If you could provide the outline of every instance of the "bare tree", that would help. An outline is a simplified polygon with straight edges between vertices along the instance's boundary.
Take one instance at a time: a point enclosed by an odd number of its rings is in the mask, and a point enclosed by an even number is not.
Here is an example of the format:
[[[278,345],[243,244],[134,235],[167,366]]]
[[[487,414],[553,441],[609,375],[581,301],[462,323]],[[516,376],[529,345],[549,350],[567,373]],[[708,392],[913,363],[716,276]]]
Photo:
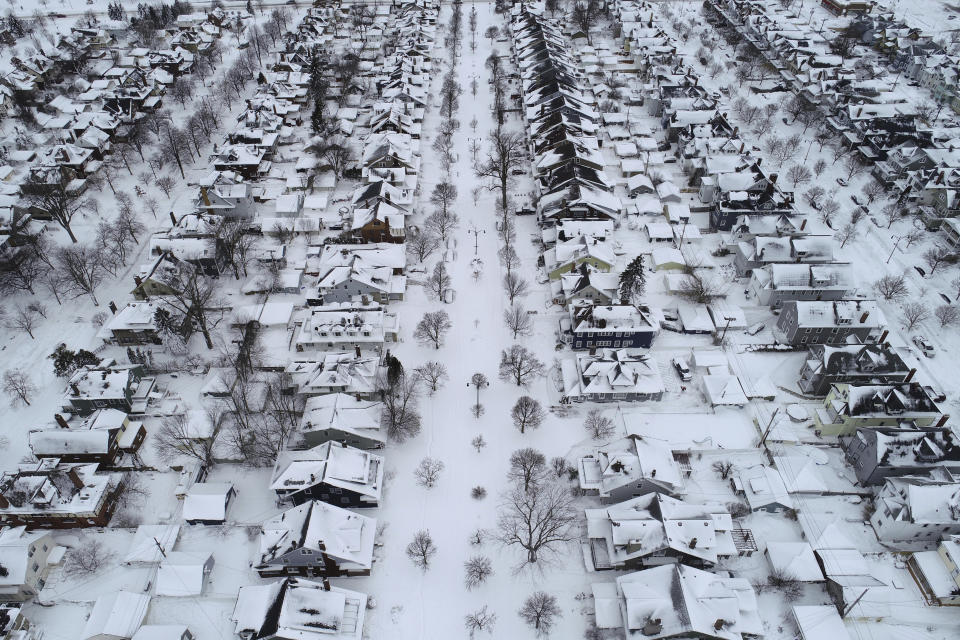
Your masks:
[[[827,167],[827,163],[822,159],[818,159],[812,166],[812,170],[815,177],[819,178],[823,173]]]
[[[30,406],[30,398],[37,393],[38,390],[28,373],[21,369],[13,369],[5,372],[3,378],[3,391],[10,397],[12,405],[22,404],[26,406]]]
[[[496,130],[490,133],[491,149],[484,161],[476,166],[474,170],[478,178],[490,178],[494,183],[492,188],[500,190],[500,201],[506,218],[508,207],[508,189],[513,169],[522,168],[524,161],[524,138],[521,134]]]
[[[533,448],[527,447],[514,451],[510,458],[510,468],[508,472],[508,479],[522,487],[524,492],[528,492],[537,484],[546,478],[547,465],[544,454]]]
[[[795,188],[802,184],[808,183],[813,177],[811,170],[804,165],[795,164],[790,167],[787,172],[787,176],[791,181],[794,187]]]
[[[426,344],[431,344],[438,350],[443,341],[444,337],[453,326],[446,311],[427,312],[418,323],[414,332],[414,337],[420,342]]]
[[[575,3],[570,11],[569,20],[586,36],[588,43],[592,43],[590,32],[600,18],[601,12],[600,3],[596,0],[582,0]]]
[[[76,547],[71,548],[67,554],[64,566],[64,573],[73,576],[89,576],[106,567],[112,556],[107,546],[100,540],[91,536],[84,536]]]
[[[834,217],[840,208],[839,204],[834,198],[829,198],[820,205],[820,218],[826,225],[831,226]]]
[[[413,539],[406,547],[406,554],[416,566],[425,572],[429,569],[430,562],[437,551],[437,549],[428,530],[420,530],[415,535]]]
[[[447,370],[443,363],[436,361],[429,361],[418,367],[414,371],[419,380],[421,380],[426,384],[430,394],[436,392],[449,378]]]
[[[427,291],[437,299],[442,300],[445,293],[450,287],[452,282],[445,262],[441,261],[435,265],[432,275],[427,282]]]
[[[714,472],[718,475],[721,480],[727,480],[731,474],[735,467],[731,461],[727,460],[722,460],[720,461],[716,461],[711,465]]]
[[[211,434],[207,437],[197,433],[194,425],[190,424],[190,416],[186,414],[179,414],[162,419],[159,429],[154,433],[153,444],[158,456],[165,461],[171,461],[183,457],[194,459],[207,467],[213,466],[214,462],[213,450],[221,423],[221,416],[219,412],[212,409],[204,412],[204,419],[210,421]]]
[[[180,318],[181,335],[186,339],[192,334],[195,328],[199,328],[208,349],[214,348],[211,332],[220,320],[216,315],[216,308],[224,309],[224,304],[216,302],[217,290],[213,280],[206,277],[190,265],[183,265],[180,269],[172,273],[167,279],[172,294],[166,297],[166,301],[170,308],[179,314]]]
[[[849,155],[844,161],[843,167],[847,174],[846,176],[847,180],[851,180],[856,176],[861,174],[866,168],[863,162],[855,155]]]
[[[535,563],[542,558],[557,551],[559,547],[577,538],[576,523],[577,517],[572,495],[567,486],[556,481],[544,481],[531,485],[529,492],[517,483],[504,497],[498,515],[498,537],[505,546],[519,546],[527,553],[521,566]]]
[[[430,233],[438,237],[442,243],[446,243],[453,231],[459,227],[459,217],[451,211],[447,211],[437,210],[427,217],[424,223],[425,230]]]
[[[406,243],[407,253],[411,256],[415,258],[417,262],[421,263],[440,246],[440,241],[434,233],[424,230],[418,233],[411,235]]]
[[[499,369],[499,376],[502,380],[514,382],[518,386],[524,386],[537,377],[542,376],[545,370],[544,364],[535,356],[533,352],[520,345],[514,345],[507,349],[502,351]]]
[[[485,605],[479,609],[465,616],[465,626],[469,633],[472,639],[477,631],[486,631],[492,634],[497,617],[495,613],[488,611],[488,606]]]
[[[893,300],[899,300],[905,297],[908,293],[908,289],[906,279],[903,275],[885,275],[874,283],[874,288],[883,299],[888,301]]]
[[[592,438],[599,440],[609,438],[615,431],[615,426],[612,419],[604,415],[601,409],[594,408],[589,411],[584,423],[584,427]]]
[[[0,254],[0,293],[6,293],[18,291],[24,291],[35,294],[34,286],[50,268],[47,262],[33,249],[29,247],[23,247],[19,249],[12,248]]]
[[[935,310],[934,314],[940,324],[941,328],[956,325],[960,319],[960,308],[947,304],[938,306]]]
[[[709,275],[705,275],[701,270],[692,270],[692,272],[687,274],[679,284],[678,289],[678,294],[683,297],[693,302],[700,304],[708,303],[717,297],[721,295],[722,291],[723,282]]]
[[[171,192],[176,184],[173,178],[167,175],[163,175],[156,178],[155,183],[158,188],[164,193],[164,196],[169,198]]]
[[[382,421],[386,427],[388,436],[398,442],[402,442],[411,437],[415,437],[421,431],[421,418],[417,409],[417,401],[420,393],[418,377],[401,371],[392,385],[387,383],[386,374],[381,375],[378,385],[381,389],[383,402]]]
[[[71,227],[73,219],[77,216],[93,210],[92,200],[83,197],[77,192],[68,189],[66,184],[59,181],[52,184],[44,184],[38,181],[30,180],[22,188],[23,193],[28,194],[27,199],[31,206],[42,211],[67,232],[72,242],[77,244],[77,239]]]
[[[248,276],[248,268],[252,253],[257,240],[257,236],[248,232],[248,225],[239,219],[229,218],[222,218],[218,224],[211,240],[211,251],[224,257],[233,270],[235,279],[240,280],[241,271],[244,276]]]
[[[514,339],[521,335],[528,336],[532,334],[533,324],[529,314],[527,310],[521,306],[518,305],[507,308],[503,313],[504,323],[511,332]]]
[[[511,417],[516,428],[523,434],[527,428],[534,429],[538,428],[542,423],[546,416],[545,412],[539,402],[530,396],[521,396],[514,405],[511,411]]]
[[[63,284],[73,293],[77,296],[87,294],[92,298],[95,306],[99,305],[95,292],[104,277],[103,259],[99,252],[94,248],[83,245],[60,247],[56,254],[56,262],[63,277]]]
[[[868,205],[872,204],[879,198],[883,196],[886,190],[882,184],[876,180],[870,180],[867,184],[862,187],[862,192],[866,198]]]
[[[930,317],[929,308],[922,303],[911,301],[902,305],[901,310],[905,328],[911,330]]]
[[[857,237],[858,233],[856,225],[852,223],[848,223],[835,232],[835,238],[841,242],[840,248],[843,248],[847,242]]]
[[[33,332],[39,320],[40,315],[36,309],[29,307],[19,307],[13,315],[7,322],[8,328],[25,332],[32,339],[36,339]]]
[[[414,471],[414,475],[418,484],[426,488],[433,488],[445,466],[442,461],[429,457],[424,457]]]
[[[809,205],[815,209],[818,209],[823,198],[826,193],[822,186],[813,186],[804,193],[804,199]]]
[[[946,261],[951,260],[954,256],[954,251],[945,245],[938,244],[926,250],[923,254],[923,258],[925,262],[930,269],[930,275],[933,275],[939,266]]]
[[[542,591],[537,591],[530,595],[525,601],[518,613],[522,620],[534,629],[538,635],[544,636],[549,634],[555,623],[557,618],[562,615],[555,596]]]
[[[525,296],[529,289],[529,285],[527,281],[515,273],[509,272],[504,276],[503,283],[503,287],[510,304],[513,305],[516,298]]]
[[[465,581],[466,588],[470,590],[483,584],[493,573],[492,561],[486,556],[477,555],[470,558],[464,563]]]
[[[431,194],[430,201],[437,207],[439,212],[445,216],[449,213],[450,206],[454,203],[457,197],[457,189],[455,185],[447,182],[441,182],[435,186]]]

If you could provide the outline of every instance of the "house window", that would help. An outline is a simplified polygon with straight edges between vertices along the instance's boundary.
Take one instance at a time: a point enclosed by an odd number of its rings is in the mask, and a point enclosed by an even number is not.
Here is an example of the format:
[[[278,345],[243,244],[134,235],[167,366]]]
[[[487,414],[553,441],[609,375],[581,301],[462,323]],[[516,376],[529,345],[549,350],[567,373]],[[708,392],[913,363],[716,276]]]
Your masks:
[[[332,487],[330,490],[330,494],[337,495],[342,494],[342,489],[338,487]]]
[[[38,571],[39,568],[39,564],[35,562],[32,566],[32,570],[35,572]]]
[[[312,555],[312,550],[308,549],[302,549],[302,554],[305,555],[309,556]]]

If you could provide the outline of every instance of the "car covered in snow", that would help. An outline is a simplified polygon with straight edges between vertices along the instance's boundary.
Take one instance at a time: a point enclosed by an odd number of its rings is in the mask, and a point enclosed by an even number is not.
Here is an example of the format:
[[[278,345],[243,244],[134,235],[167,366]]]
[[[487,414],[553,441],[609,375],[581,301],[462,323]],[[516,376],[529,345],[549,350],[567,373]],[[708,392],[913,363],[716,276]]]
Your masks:
[[[671,361],[682,381],[688,381],[692,380],[692,374],[689,366],[685,359],[676,357]]]
[[[935,357],[935,348],[923,335],[914,335],[912,341],[917,348],[927,357]]]

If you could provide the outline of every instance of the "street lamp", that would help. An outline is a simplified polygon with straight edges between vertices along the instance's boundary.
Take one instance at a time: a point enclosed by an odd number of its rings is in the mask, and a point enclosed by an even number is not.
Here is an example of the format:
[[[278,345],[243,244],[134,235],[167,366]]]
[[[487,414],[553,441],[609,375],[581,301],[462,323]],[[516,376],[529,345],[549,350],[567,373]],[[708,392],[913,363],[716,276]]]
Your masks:
[[[890,253],[884,264],[889,264],[889,263],[901,240],[903,240],[907,235],[901,235],[899,236],[892,236],[896,241],[892,248]]]
[[[478,255],[478,237],[481,233],[485,234],[486,232],[485,230],[481,230],[477,229],[475,225],[470,229],[466,232],[473,234],[475,237],[475,256]]]

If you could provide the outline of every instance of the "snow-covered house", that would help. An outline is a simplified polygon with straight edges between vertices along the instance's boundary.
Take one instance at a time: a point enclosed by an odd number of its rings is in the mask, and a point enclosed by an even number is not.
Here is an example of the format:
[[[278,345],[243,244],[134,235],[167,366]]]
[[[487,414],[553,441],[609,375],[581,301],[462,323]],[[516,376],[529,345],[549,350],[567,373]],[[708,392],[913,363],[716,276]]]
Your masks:
[[[384,447],[386,438],[381,428],[383,408],[383,403],[359,399],[355,396],[344,393],[332,393],[310,397],[306,401],[299,429],[299,433],[306,447],[314,447],[328,441],[335,441],[360,449],[377,449]]]
[[[284,371],[290,385],[301,395],[310,396],[338,393],[347,393],[366,400],[378,399],[380,387],[377,380],[380,369],[380,356],[358,356],[354,353],[317,353],[315,359],[305,359],[299,358],[290,362]]]
[[[884,343],[864,345],[845,345],[837,346],[818,344],[812,346],[801,370],[798,386],[805,394],[822,396],[828,393],[832,385],[843,383],[861,384],[866,383],[897,384],[910,382],[916,371],[907,365],[897,350]]]
[[[197,482],[190,487],[184,499],[182,513],[184,520],[190,524],[221,524],[225,522],[230,503],[236,495],[236,491],[230,482]]]
[[[277,582],[261,585],[249,585],[240,588],[232,618],[236,624],[234,633],[243,640],[360,640],[363,633],[363,625],[368,597],[362,593],[332,586],[326,581],[316,582],[299,578],[286,578]]]
[[[852,266],[846,263],[832,263],[819,265],[797,264],[773,264],[753,269],[747,289],[756,300],[758,304],[778,308],[788,301],[826,301],[841,300],[850,296],[855,288]]]
[[[659,442],[639,436],[632,435],[617,440],[600,448],[595,452],[578,459],[577,465],[579,486],[586,495],[598,495],[603,503],[614,503],[655,492],[675,497],[683,493],[684,482],[682,473],[670,449]]]
[[[35,463],[22,464],[16,471],[4,472],[0,478],[0,525],[55,528],[102,527],[107,525],[115,509],[119,495],[123,488],[122,476],[118,473],[98,473],[98,464],[64,464],[53,458],[47,458]]]
[[[131,640],[194,640],[194,637],[186,624],[150,624],[148,625],[142,625],[133,636]]]
[[[595,305],[591,303],[570,304],[569,330],[571,335],[571,345],[574,350],[593,349],[606,347],[621,348],[650,348],[659,331],[659,319],[651,308],[634,305]]]
[[[128,415],[121,410],[109,408],[98,410],[86,417],[68,422],[59,414],[55,415],[57,427],[32,430],[29,435],[29,445],[36,458],[56,458],[65,463],[82,462],[95,462],[111,466],[124,454],[136,454],[147,434],[142,422],[130,420]]]
[[[769,541],[764,553],[772,572],[786,579],[810,583],[822,582],[826,579],[817,563],[811,545],[806,542],[789,542]]]
[[[262,524],[259,548],[259,561],[255,567],[261,577],[300,576],[340,577],[369,575],[373,560],[373,550],[376,533],[376,520],[321,501],[309,501],[285,511]]]
[[[563,360],[561,364],[564,386],[564,399],[577,402],[590,401],[598,402],[659,400],[665,389],[656,361],[649,355],[635,350],[603,348],[594,354],[578,353],[572,358]]]
[[[123,640],[130,639],[139,628],[146,616],[151,599],[149,595],[120,590],[112,592],[102,596],[97,599],[82,631],[78,638],[82,640]]]
[[[870,523],[879,540],[887,542],[896,541],[936,540],[946,535],[960,535],[960,478],[944,468],[935,468],[923,475],[917,475],[885,478],[883,486],[876,496],[876,510],[870,518]]]
[[[25,526],[0,528],[0,565],[5,571],[0,573],[0,602],[22,602],[30,600],[42,590],[48,577],[50,566],[62,553],[62,549],[56,545],[49,531],[40,530],[27,532]]]
[[[344,507],[378,507],[382,491],[384,470],[383,457],[369,452],[333,442],[328,442],[311,449],[299,451],[284,451],[278,456],[271,479],[271,489],[277,493],[278,499],[298,505],[310,500],[318,500]]]
[[[676,563],[699,567],[714,566],[720,558],[736,556],[739,552],[732,533],[733,521],[725,507],[720,504],[694,504],[685,502],[660,493],[651,493],[620,503],[598,509],[586,509],[587,527],[590,554],[587,560],[595,570],[612,569],[621,570]]]
[[[157,302],[143,301],[129,303],[118,311],[105,322],[98,335],[105,342],[121,346],[138,345],[159,345],[163,343],[155,320],[156,312],[160,307]]]
[[[406,287],[406,276],[394,274],[390,267],[369,267],[362,265],[334,267],[321,277],[317,285],[318,295],[324,304],[352,302],[356,299],[361,300],[365,297],[370,300],[383,304],[396,300],[403,300]]]
[[[824,400],[823,407],[818,409],[813,415],[815,427],[825,434],[840,436],[852,435],[859,427],[886,427],[939,428],[946,424],[948,416],[942,413],[932,398],[929,389],[914,381],[897,385],[856,385],[847,383],[832,385]]]
[[[792,300],[783,303],[781,312],[773,329],[774,337],[781,343],[795,345],[827,344],[832,345],[876,343],[881,340],[887,326],[886,319],[876,300],[836,300],[832,301]]]
[[[680,564],[674,564],[646,569],[618,577],[615,583],[594,583],[593,589],[596,624],[601,629],[622,629],[626,638],[640,637],[653,639],[690,638],[725,640],[741,640],[765,635],[755,592],[748,579],[728,577]]]
[[[936,550],[914,551],[907,560],[908,566],[918,585],[926,597],[942,605],[960,605],[960,535],[947,535],[939,543]]]
[[[385,342],[395,342],[399,340],[399,321],[396,314],[386,312],[377,304],[362,305],[350,302],[343,302],[310,307],[300,316],[300,330],[295,334],[294,342],[296,351],[353,350],[358,353],[380,350]]]
[[[839,439],[845,453],[845,457],[855,471],[858,481],[863,485],[880,485],[888,477],[918,474],[935,467],[947,468],[951,473],[960,475],[960,439],[948,426],[940,429],[891,428],[864,427],[856,429],[854,434]]]
[[[580,236],[565,242],[559,242],[553,247],[544,252],[541,257],[548,279],[557,280],[564,274],[578,272],[583,264],[588,264],[591,271],[610,272],[616,261],[612,247],[605,243],[584,236]]]
[[[146,399],[153,384],[153,378],[143,377],[141,367],[111,363],[105,363],[97,366],[89,366],[78,370],[69,378],[66,399],[73,412],[81,416],[86,416],[101,408],[114,408],[127,413],[142,413],[146,404]]]

